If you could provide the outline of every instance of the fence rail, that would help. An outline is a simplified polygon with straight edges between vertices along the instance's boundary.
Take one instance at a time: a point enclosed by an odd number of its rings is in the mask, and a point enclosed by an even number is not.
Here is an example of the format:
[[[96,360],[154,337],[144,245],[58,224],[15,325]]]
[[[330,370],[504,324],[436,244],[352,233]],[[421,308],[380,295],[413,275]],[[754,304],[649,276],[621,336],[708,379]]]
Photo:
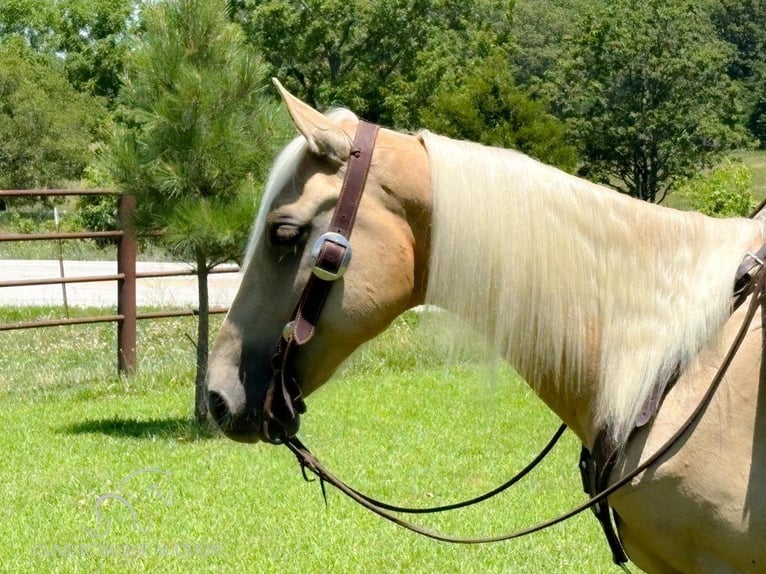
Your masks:
[[[113,322],[117,323],[118,355],[117,360],[119,373],[134,373],[136,368],[137,331],[136,324],[138,320],[166,318],[198,315],[197,309],[167,310],[138,313],[136,305],[136,283],[138,279],[195,275],[194,271],[151,271],[138,273],[136,269],[137,251],[136,235],[130,229],[128,223],[130,214],[135,208],[135,198],[129,195],[120,195],[118,199],[118,220],[120,229],[115,231],[50,232],[46,233],[0,233],[0,242],[24,241],[76,240],[100,238],[117,238],[117,273],[106,275],[8,280],[0,281],[0,288],[9,287],[117,281],[117,313],[110,315],[95,315],[86,317],[50,319],[0,324],[0,331],[71,325],[77,325]],[[104,189],[89,190],[85,189],[37,189],[33,190],[0,190],[0,199],[18,197],[48,197],[94,195],[118,195],[117,191]],[[236,273],[236,268],[213,268],[210,273]],[[217,306],[209,309],[210,314],[224,313],[229,309]]]

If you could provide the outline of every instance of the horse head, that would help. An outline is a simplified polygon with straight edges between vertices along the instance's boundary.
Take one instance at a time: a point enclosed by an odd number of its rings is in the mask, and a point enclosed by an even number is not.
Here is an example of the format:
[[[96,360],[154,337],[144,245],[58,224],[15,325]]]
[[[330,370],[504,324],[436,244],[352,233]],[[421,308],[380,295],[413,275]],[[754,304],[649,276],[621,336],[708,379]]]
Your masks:
[[[423,301],[426,283],[425,272],[428,255],[430,204],[430,182],[427,153],[418,138],[382,129],[378,134],[350,240],[353,256],[346,272],[330,286],[310,341],[289,355],[289,366],[275,365],[278,346],[312,272],[310,257],[318,238],[328,230],[347,170],[359,121],[351,112],[339,111],[324,115],[287,92],[279,83],[275,82],[290,116],[301,135],[286,147],[273,167],[243,265],[241,284],[211,351],[207,382],[210,413],[229,438],[249,442],[264,438],[273,441],[297,433],[300,413],[285,404],[278,422],[270,411],[275,378],[289,376],[301,399],[320,387],[358,346],[383,331],[398,314]]]

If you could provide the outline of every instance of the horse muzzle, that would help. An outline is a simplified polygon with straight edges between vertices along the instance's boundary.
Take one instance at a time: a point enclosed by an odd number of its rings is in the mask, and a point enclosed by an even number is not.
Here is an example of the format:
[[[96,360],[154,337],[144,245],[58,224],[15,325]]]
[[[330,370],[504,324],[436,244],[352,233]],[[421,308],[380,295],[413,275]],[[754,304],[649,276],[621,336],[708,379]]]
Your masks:
[[[228,438],[240,442],[252,443],[260,441],[259,430],[261,417],[253,411],[237,408],[235,400],[225,392],[214,390],[208,390],[207,397],[209,415],[220,429]]]
[[[286,381],[283,377],[275,376],[272,380],[259,408],[249,404],[256,401],[248,400],[239,393],[229,392],[225,389],[208,389],[208,408],[211,417],[226,436],[239,442],[254,443],[260,440],[274,444],[279,444],[296,435],[300,426],[300,416],[306,409],[299,387],[293,378]]]

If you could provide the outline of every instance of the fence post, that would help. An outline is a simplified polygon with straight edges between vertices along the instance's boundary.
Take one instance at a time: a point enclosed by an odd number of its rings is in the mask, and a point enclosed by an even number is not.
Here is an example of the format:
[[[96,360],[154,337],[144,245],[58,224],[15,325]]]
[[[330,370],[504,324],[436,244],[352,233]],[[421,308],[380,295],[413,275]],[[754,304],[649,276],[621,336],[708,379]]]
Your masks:
[[[136,300],[136,266],[137,244],[135,233],[130,224],[130,217],[136,206],[135,196],[130,195],[120,195],[118,202],[118,219],[119,225],[123,232],[118,244],[118,273],[124,277],[118,281],[118,296],[117,313],[122,317],[117,321],[118,337],[118,372],[126,374],[134,374],[136,369],[136,325],[137,321]]]

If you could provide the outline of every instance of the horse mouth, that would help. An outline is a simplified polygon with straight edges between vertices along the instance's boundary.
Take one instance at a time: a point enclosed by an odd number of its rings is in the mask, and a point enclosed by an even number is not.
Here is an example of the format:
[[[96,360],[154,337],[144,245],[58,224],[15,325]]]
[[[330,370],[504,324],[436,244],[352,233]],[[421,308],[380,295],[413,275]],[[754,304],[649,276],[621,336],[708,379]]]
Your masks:
[[[228,402],[222,394],[215,391],[208,391],[208,410],[210,416],[221,431],[229,438],[238,442],[251,443],[257,442],[262,439],[259,430],[260,425],[259,416],[252,414],[232,412]]]
[[[244,443],[256,443],[261,441],[273,444],[280,444],[297,433],[300,425],[299,415],[277,419],[265,416],[262,412],[258,412],[253,409],[245,409],[244,412],[236,413],[232,411],[224,395],[214,391],[208,391],[208,409],[211,417],[227,438]]]
[[[266,442],[277,445],[282,444],[288,439],[293,437],[297,434],[300,424],[299,417],[297,416],[286,424],[280,421],[270,420],[264,421],[261,427],[260,439]]]

